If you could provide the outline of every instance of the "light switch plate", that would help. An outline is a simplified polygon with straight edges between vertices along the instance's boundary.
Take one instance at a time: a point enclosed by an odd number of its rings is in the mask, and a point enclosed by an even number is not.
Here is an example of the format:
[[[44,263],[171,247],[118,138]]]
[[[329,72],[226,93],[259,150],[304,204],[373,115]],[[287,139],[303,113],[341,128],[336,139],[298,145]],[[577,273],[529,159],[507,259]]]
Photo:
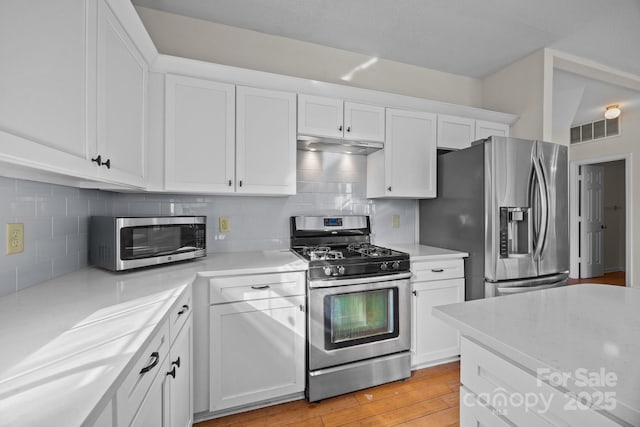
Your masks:
[[[226,233],[230,232],[230,221],[228,217],[224,216],[220,216],[219,219],[219,229],[221,233]]]
[[[399,228],[400,226],[400,219],[399,215],[392,215],[392,228]]]
[[[6,223],[6,254],[15,254],[20,253],[24,251],[24,223]]]

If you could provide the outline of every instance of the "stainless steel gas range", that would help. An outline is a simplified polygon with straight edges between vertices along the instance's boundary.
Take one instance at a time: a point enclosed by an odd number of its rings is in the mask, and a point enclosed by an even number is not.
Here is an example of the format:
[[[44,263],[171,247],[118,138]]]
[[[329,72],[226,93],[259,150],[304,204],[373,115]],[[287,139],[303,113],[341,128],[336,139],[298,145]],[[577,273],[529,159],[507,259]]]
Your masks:
[[[345,216],[297,216],[291,218],[291,249],[309,263],[308,277],[307,358],[307,399],[312,402],[352,391],[410,377],[410,267],[408,254],[370,244],[371,227],[369,216]]]

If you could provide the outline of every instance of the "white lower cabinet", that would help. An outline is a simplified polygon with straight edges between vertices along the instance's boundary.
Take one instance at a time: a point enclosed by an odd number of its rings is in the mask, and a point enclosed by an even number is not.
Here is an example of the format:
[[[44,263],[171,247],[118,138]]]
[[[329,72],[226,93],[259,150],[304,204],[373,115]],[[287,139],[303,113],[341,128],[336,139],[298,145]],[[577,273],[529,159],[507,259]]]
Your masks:
[[[237,291],[243,289],[247,290],[242,301],[214,304],[210,306],[210,412],[217,412],[231,408],[250,405],[265,401],[271,401],[305,391],[305,276],[303,272],[220,278],[211,280],[212,302],[220,300],[220,295],[228,294],[230,299],[243,298]],[[271,298],[270,287],[282,295]],[[278,286],[280,282],[297,284],[297,286]]]
[[[413,274],[412,283],[412,322],[411,361],[412,369],[428,366],[452,359],[460,354],[459,339],[459,332],[432,315],[432,308],[435,306],[455,303],[464,301],[464,290],[465,286],[463,260],[458,258],[438,261],[412,262],[412,269]]]

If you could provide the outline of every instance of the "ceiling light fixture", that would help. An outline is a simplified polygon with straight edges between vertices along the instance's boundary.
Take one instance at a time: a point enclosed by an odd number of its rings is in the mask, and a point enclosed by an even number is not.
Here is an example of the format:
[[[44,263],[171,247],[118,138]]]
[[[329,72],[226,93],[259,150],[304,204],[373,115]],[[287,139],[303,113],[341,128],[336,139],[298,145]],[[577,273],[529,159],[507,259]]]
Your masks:
[[[610,105],[606,107],[605,113],[604,115],[606,119],[614,119],[618,117],[620,115],[621,111],[619,107],[620,106],[616,104],[614,105]]]

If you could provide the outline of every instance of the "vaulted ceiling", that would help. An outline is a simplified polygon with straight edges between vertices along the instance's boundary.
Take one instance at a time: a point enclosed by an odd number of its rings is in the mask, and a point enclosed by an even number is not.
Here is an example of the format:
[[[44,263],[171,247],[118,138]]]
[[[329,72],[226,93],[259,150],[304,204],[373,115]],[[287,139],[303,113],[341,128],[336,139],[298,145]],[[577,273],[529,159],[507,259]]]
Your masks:
[[[629,72],[640,75],[640,0],[426,0],[132,0],[138,5],[219,23],[309,42],[467,76],[482,78],[542,47],[551,47],[580,56]]]

